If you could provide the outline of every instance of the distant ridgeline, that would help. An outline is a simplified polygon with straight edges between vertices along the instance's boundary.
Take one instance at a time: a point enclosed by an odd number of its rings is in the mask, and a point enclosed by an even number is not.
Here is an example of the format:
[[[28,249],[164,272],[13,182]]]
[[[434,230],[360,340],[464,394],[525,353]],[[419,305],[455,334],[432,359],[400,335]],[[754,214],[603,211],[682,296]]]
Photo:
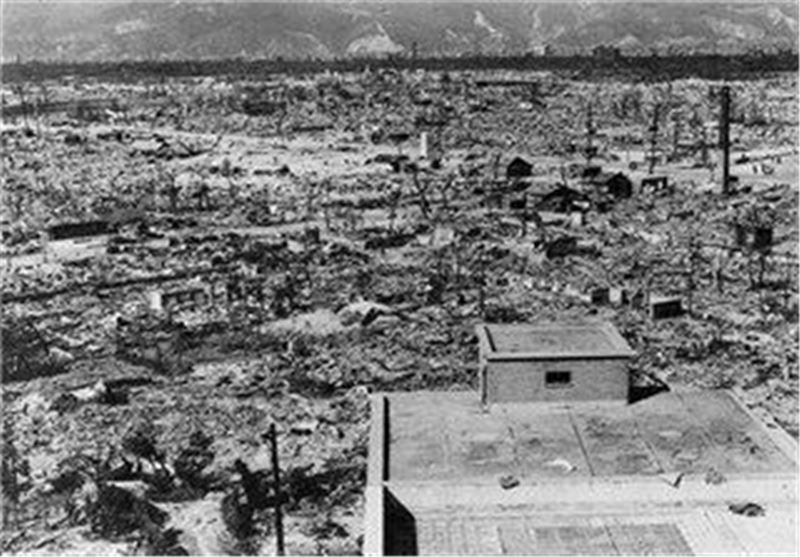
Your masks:
[[[565,71],[573,73],[575,78],[593,78],[608,75],[624,78],[639,79],[651,77],[674,79],[693,77],[712,79],[754,78],[771,72],[798,72],[798,54],[790,50],[731,55],[715,54],[631,56],[622,56],[616,48],[588,55],[566,56],[547,55],[493,56],[482,55],[454,57],[420,58],[394,56],[351,58],[332,60],[257,60],[235,59],[201,60],[90,62],[75,63],[30,61],[2,64],[2,74],[4,82],[37,81],[68,76],[101,78],[109,80],[132,81],[148,77],[180,77],[226,75],[256,78],[273,74],[301,74],[327,71],[358,72],[367,69],[420,69],[440,71],[495,69],[530,71]]]

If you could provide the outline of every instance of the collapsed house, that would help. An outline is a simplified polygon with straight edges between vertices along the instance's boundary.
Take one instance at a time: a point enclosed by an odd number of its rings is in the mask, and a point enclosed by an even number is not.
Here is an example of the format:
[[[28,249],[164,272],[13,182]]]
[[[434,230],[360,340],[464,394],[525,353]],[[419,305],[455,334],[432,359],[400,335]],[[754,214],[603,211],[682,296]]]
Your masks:
[[[0,337],[2,341],[2,381],[28,380],[37,377],[58,374],[64,370],[63,363],[54,358],[50,347],[44,337],[30,321],[25,319],[13,319],[6,316],[3,321]]]
[[[552,190],[541,197],[536,204],[537,209],[541,211],[547,211],[561,213],[569,213],[575,211],[588,211],[591,206],[591,200],[588,195],[564,185],[559,185]]]

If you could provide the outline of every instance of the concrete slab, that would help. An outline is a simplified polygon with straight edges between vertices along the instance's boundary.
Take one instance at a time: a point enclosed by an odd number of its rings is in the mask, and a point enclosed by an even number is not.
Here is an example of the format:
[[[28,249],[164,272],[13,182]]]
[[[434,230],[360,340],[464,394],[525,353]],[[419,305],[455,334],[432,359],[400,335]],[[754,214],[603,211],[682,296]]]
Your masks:
[[[769,437],[765,435],[762,427],[730,396],[722,396],[724,392],[716,392],[714,396],[703,396],[702,392],[689,392],[676,393],[690,414],[703,426],[712,442],[721,454],[722,460],[719,469],[727,469],[733,472],[769,472],[781,469],[796,469],[796,463],[775,442],[765,442]]]
[[[527,404],[494,405],[490,411],[508,424],[510,435],[513,431],[514,451],[516,458],[516,468],[514,472],[520,477],[528,479],[557,478],[571,476],[584,476],[592,474],[591,466],[582,447],[579,439],[575,434],[575,426],[565,408],[553,407],[549,413],[543,412],[539,416],[531,413],[531,405]]]
[[[538,480],[568,475],[597,477],[688,473],[705,475],[711,470],[724,474],[794,471],[795,463],[738,405],[726,391],[705,391],[696,393],[662,393],[631,405],[587,403],[559,404],[494,404],[484,413],[475,393],[396,393],[389,397],[391,433],[389,479],[395,481],[436,480],[461,482],[482,478],[492,481],[505,474]]]
[[[598,476],[645,474],[651,475],[665,472],[647,440],[642,436],[633,415],[626,406],[611,408],[595,407],[590,410],[575,411],[572,417],[577,433],[581,439],[590,463],[592,474]]]

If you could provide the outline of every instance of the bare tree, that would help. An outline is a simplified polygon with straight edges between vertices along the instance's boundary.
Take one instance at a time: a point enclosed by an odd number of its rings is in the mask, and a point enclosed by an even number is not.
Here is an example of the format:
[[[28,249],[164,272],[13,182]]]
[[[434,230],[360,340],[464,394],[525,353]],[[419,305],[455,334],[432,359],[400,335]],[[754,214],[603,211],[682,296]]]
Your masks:
[[[443,181],[439,182],[439,186],[438,191],[442,207],[445,212],[449,212],[451,208],[450,204],[452,200],[451,192],[454,194],[456,179],[455,175],[451,174]]]
[[[388,211],[389,229],[393,233],[400,203],[402,196],[402,189],[399,187],[395,187],[391,192],[388,199],[389,205]]]
[[[305,220],[308,221],[314,220],[314,215],[316,214],[317,202],[318,196],[319,198],[320,189],[317,185],[309,181],[307,181],[304,185],[303,189],[304,193]]]
[[[431,184],[430,180],[420,180],[418,171],[415,169],[412,173],[412,181],[417,198],[418,205],[425,220],[430,222],[431,212],[431,206],[428,198],[428,194]]]
[[[170,212],[176,212],[178,208],[179,198],[181,191],[181,187],[177,184],[175,174],[164,166],[160,165],[158,169],[159,179],[163,182],[164,186],[163,193],[167,196]]]

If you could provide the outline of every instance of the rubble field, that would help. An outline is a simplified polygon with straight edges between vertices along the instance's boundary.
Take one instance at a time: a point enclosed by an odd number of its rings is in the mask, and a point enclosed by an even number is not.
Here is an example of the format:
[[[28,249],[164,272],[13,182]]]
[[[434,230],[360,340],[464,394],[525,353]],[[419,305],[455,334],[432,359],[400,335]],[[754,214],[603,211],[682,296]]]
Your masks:
[[[276,545],[275,506],[282,512],[287,554],[359,554],[362,543],[370,392],[476,389],[478,364],[476,323],[611,320],[637,354],[630,365],[634,394],[682,385],[705,389],[733,388],[766,423],[798,437],[798,121],[797,74],[778,74],[725,83],[692,79],[647,83],[576,80],[565,74],[488,71],[440,72],[384,71],[275,77],[269,81],[181,78],[110,82],[66,78],[5,88],[3,97],[32,107],[2,121],[2,242],[3,552],[51,554],[273,554]],[[724,195],[718,133],[721,87],[730,87],[730,192]],[[277,446],[281,482],[274,483],[273,440]],[[95,98],[115,101],[93,109]]]

